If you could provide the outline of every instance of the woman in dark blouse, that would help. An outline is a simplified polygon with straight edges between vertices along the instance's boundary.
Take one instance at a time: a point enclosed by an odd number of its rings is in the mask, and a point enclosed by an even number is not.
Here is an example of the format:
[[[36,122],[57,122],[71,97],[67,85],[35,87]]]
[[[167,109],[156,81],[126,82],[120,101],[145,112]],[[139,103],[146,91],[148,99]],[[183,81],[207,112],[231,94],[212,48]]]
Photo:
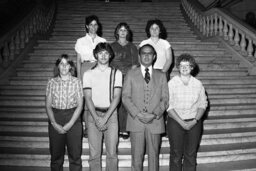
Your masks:
[[[114,34],[116,41],[111,44],[111,46],[115,54],[115,58],[111,61],[110,65],[111,65],[120,70],[123,74],[124,77],[128,70],[135,66],[139,65],[138,58],[138,51],[136,46],[131,42],[132,40],[132,33],[128,24],[126,23],[120,23],[116,26]],[[128,138],[128,135],[126,131],[126,127],[127,113],[121,103],[118,110],[119,122],[119,134],[123,139]]]

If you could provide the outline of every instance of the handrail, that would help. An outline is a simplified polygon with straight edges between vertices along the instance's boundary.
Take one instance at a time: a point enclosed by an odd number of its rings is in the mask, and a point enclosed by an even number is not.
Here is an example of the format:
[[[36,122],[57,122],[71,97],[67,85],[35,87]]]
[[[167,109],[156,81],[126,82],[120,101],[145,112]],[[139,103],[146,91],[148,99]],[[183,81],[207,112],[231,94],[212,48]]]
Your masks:
[[[248,66],[250,75],[256,75],[256,31],[249,26],[232,16],[228,15],[228,13],[223,10],[217,9],[219,8],[214,8],[208,11],[204,12],[201,11],[194,6],[187,0],[182,0],[182,6],[186,14],[195,26],[203,35],[207,37],[214,36],[218,36],[227,41],[229,45],[235,49],[241,55]]]
[[[49,30],[54,18],[56,6],[54,1],[53,0],[49,7],[43,7],[42,4],[40,5],[37,4],[36,6],[24,19],[8,32],[1,38],[0,39],[0,72],[2,73],[11,64],[26,45],[31,39],[34,35],[39,34],[44,34]]]

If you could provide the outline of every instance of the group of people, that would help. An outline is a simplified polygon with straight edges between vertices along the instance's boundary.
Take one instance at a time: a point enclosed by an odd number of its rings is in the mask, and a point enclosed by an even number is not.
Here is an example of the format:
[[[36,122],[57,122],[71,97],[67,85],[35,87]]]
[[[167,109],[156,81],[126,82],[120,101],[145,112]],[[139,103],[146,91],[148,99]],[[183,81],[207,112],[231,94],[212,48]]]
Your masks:
[[[138,48],[132,43],[132,33],[128,24],[123,22],[118,24],[114,32],[116,41],[110,44],[103,38],[99,36],[99,20],[97,16],[92,15],[85,18],[86,35],[78,39],[75,45],[75,50],[77,54],[77,62],[76,66],[65,53],[59,57],[55,63],[56,71],[53,78],[48,81],[46,92],[46,108],[49,121],[49,137],[52,171],[63,170],[64,154],[67,147],[70,171],[82,171],[82,139],[85,130],[87,132],[89,148],[89,166],[91,171],[102,171],[101,159],[104,140],[106,149],[106,171],[118,171],[117,151],[119,135],[126,139],[130,135],[132,162],[131,171],[142,171],[145,151],[148,155],[148,171],[159,171],[159,154],[161,143],[161,134],[165,133],[166,128],[170,144],[170,171],[189,171],[196,170],[196,157],[202,131],[202,117],[207,106],[207,100],[204,87],[200,81],[190,74],[197,64],[190,54],[181,54],[176,61],[176,66],[180,73],[169,80],[169,73],[173,60],[171,45],[165,40],[166,32],[162,22],[157,19],[148,21],[145,29],[148,39],[141,42]],[[83,120],[87,128],[83,129]],[[167,119],[167,127],[165,125]]]

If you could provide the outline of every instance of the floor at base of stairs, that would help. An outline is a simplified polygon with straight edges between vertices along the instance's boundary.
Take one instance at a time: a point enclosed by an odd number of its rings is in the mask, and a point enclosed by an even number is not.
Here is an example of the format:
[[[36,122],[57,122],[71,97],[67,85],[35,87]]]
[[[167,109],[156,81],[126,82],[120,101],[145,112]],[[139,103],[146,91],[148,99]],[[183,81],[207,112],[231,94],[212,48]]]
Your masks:
[[[197,170],[198,171],[245,171],[249,170],[252,171],[256,171],[256,164],[255,160],[245,160],[247,161],[231,162],[220,163],[208,164],[202,164],[198,165]],[[50,171],[50,168],[48,167],[20,167],[0,166],[1,170],[2,171]],[[166,167],[160,167],[160,170],[158,171],[169,171],[169,168],[165,166]],[[129,171],[132,169],[128,168],[119,168],[119,171]],[[89,171],[89,168],[83,168],[83,171]],[[148,170],[146,166],[143,170],[143,171],[147,171]],[[69,171],[69,169],[68,168],[64,168],[64,171]]]

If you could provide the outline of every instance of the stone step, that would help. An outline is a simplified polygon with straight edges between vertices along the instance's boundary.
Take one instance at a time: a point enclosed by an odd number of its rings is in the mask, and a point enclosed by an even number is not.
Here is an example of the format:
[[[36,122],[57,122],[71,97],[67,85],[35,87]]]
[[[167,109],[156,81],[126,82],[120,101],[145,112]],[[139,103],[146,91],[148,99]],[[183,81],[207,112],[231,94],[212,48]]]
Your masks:
[[[224,70],[219,70],[215,69],[217,70],[205,71],[201,72],[197,75],[204,76],[245,76],[249,73],[245,70],[241,70],[239,71],[233,70],[228,70],[222,69]],[[53,75],[53,71],[44,71],[46,70],[38,71],[33,71],[29,70],[27,71],[21,71],[17,72],[17,75],[20,76],[45,76],[52,77]],[[177,75],[177,71],[173,71],[171,74],[173,77],[173,75]]]
[[[20,76],[18,77],[14,77],[10,78],[10,85],[15,86],[19,86],[17,85],[23,86],[21,85],[32,86],[40,86],[45,85],[45,87],[48,81],[49,77],[50,76],[41,76],[40,78],[36,76]],[[198,75],[197,78],[203,81],[206,79],[209,81],[209,78],[211,78],[210,82],[214,82],[214,81],[219,79],[224,80],[226,80],[226,82],[229,82],[230,79],[235,80],[245,80],[250,81],[247,79],[255,80],[254,76],[251,76],[247,78],[242,76],[243,77],[237,76],[217,76],[217,78],[214,74],[214,76],[202,76]],[[218,91],[216,90],[212,92],[211,93],[215,94],[221,91]],[[251,90],[243,92],[244,93],[250,93]],[[236,89],[238,90],[242,93],[240,89]],[[238,93],[236,92],[231,92],[234,93]],[[221,93],[225,92],[226,91],[222,91],[223,92]],[[214,84],[213,85],[214,87]]]
[[[213,63],[209,64],[209,61],[205,60],[203,61],[199,61],[197,62],[200,67],[200,70],[203,71],[209,69],[225,69],[236,70],[240,68],[241,69],[247,69],[247,67],[240,67],[240,64],[236,61],[227,61],[229,63],[225,63],[227,62],[225,61],[219,61],[219,63]],[[44,61],[39,63],[39,61],[35,61],[28,60],[24,61],[22,67],[29,69],[29,68],[33,69],[34,68],[50,68],[52,69],[55,65],[55,64],[52,60],[52,62],[44,60],[46,61]],[[173,70],[177,70],[175,67]],[[74,63],[76,60],[77,59],[74,59]]]
[[[212,132],[216,131],[224,133],[228,131],[229,130],[233,132],[234,134],[234,129],[256,129],[256,121],[255,117],[253,118],[246,118],[240,119],[242,118],[228,119],[218,119],[220,120],[215,119],[209,120],[205,120],[203,127],[204,127],[204,131],[214,133]],[[0,121],[0,134],[4,132],[11,132],[15,133],[19,132],[19,133],[23,132],[38,133],[47,133],[48,131],[48,123],[45,121],[26,121],[20,120],[22,121]]]
[[[201,141],[200,146],[199,152],[204,153],[208,152],[212,150],[206,150],[207,146],[215,146],[216,150],[218,147],[216,146],[224,145],[228,145],[233,146],[233,150],[238,148],[234,145],[241,143],[241,142],[250,144],[256,142],[256,136],[254,132],[248,132],[246,133],[242,133],[220,134],[211,134],[203,136]],[[38,149],[43,149],[47,150],[47,155],[48,153],[49,144],[49,140],[48,136],[42,137],[19,136],[0,136],[0,149],[3,148],[21,148],[25,149],[28,148],[33,148],[33,150]],[[121,153],[120,155],[127,154],[125,155],[130,155],[130,151],[129,150],[131,146],[130,141],[130,139],[124,140],[120,138],[119,141],[118,148],[121,152],[125,149],[129,149]],[[163,137],[162,139],[161,150],[161,154],[168,154],[169,148],[170,148],[169,141],[168,139]],[[85,151],[87,156],[89,147],[87,138],[85,139],[84,137],[83,142],[83,151]],[[105,152],[105,144],[103,148]]]
[[[8,154],[10,155],[3,154],[5,155],[0,155],[0,165],[6,166],[7,165],[17,166],[42,167],[49,167],[50,163],[50,156],[48,155],[22,155]],[[254,150],[251,151],[253,152],[247,152],[250,150],[237,151],[239,150],[230,150],[228,151],[221,151],[220,155],[214,156],[210,154],[208,155],[210,156],[204,156],[204,154],[199,152],[198,155],[197,162],[198,164],[211,163],[226,162],[230,161],[247,160],[252,159],[250,160],[255,160],[256,158]],[[131,159],[130,155],[124,155],[120,156],[119,154],[118,158],[119,158],[118,166],[121,167],[130,167],[131,165]],[[160,161],[160,166],[169,166],[169,155],[165,154],[166,155],[160,155],[159,159]],[[88,156],[82,156],[83,167],[89,167],[88,162]],[[106,156],[104,155],[103,154],[102,162],[102,166],[105,167],[106,160]],[[68,167],[68,160],[67,156],[65,156],[64,167]],[[144,167],[148,165],[147,162],[147,156],[146,154],[144,164],[143,162]],[[203,156],[199,155],[202,154]]]
[[[66,50],[62,49],[64,50],[59,50],[60,52],[60,54],[52,54],[46,53],[42,54],[38,53],[30,53],[28,59],[26,59],[22,62],[31,63],[35,63],[35,62],[39,63],[46,62],[50,62],[55,63],[56,59],[63,53],[67,53],[73,61],[76,61],[76,55],[75,50],[69,49]],[[207,54],[198,54],[194,55],[195,59],[198,63],[202,62],[203,63],[207,63],[210,65],[226,63],[239,63],[239,61],[231,58],[233,57],[227,54],[219,55],[209,54],[209,53]],[[175,51],[175,56],[178,56],[183,53],[180,51]],[[47,51],[49,50],[44,50]],[[193,51],[192,52],[193,54]]]
[[[26,108],[24,107],[17,107],[15,108],[7,108],[4,110],[0,111],[0,119],[3,120],[23,120],[30,121],[35,120],[39,121],[39,119],[47,119],[47,115],[44,107],[38,108],[36,110],[32,110],[32,109],[26,111]],[[244,118],[255,118],[256,111],[256,107],[253,109],[247,109],[239,110],[241,109],[219,110],[213,110],[211,109],[207,114],[207,120],[214,119],[226,119],[231,117],[235,119],[235,118],[239,119]]]
[[[213,43],[195,42],[172,42],[171,44],[173,49],[187,48],[191,48],[191,49],[195,48],[199,48],[199,49],[203,48],[207,48],[211,49],[220,47],[219,46],[219,43]],[[46,41],[48,42],[43,41],[37,46],[33,48],[36,49],[61,49],[65,48],[66,49],[74,49],[75,43],[75,41],[73,42],[68,43],[62,42]]]
[[[256,91],[256,88],[254,87],[249,87],[245,88],[220,88],[222,89],[216,88],[217,89],[209,88],[210,89],[206,88],[207,93],[210,94],[233,94],[238,93],[236,94],[240,93],[238,94],[254,93],[255,95]]]
[[[76,40],[82,36],[85,36],[83,35],[75,37],[73,36],[64,36],[66,37],[60,36],[62,37],[58,36],[53,36],[49,38],[49,40],[54,41],[61,41]],[[170,42],[185,41],[200,41],[196,38],[192,37],[189,38],[185,37],[171,37],[173,38],[168,38],[166,39]],[[146,35],[140,38],[134,37],[134,41],[136,42],[140,42],[145,39],[147,39]],[[114,37],[112,37],[112,35],[108,37],[105,37],[105,35],[102,36],[107,39],[107,41],[111,42],[115,41]]]
[[[73,31],[75,32],[80,31],[78,32],[83,31],[83,34],[85,34],[85,31],[84,24],[80,19],[80,22],[72,25],[62,21],[56,21],[55,25],[53,29],[53,33],[55,33],[61,31]],[[142,23],[142,21],[139,21],[137,22],[130,19],[129,18],[129,23],[128,23],[132,32],[138,32],[143,30],[145,33],[145,23]],[[179,29],[181,29],[180,31],[184,29],[185,30],[192,31],[188,24],[184,23],[179,23],[179,25],[175,25],[166,23],[165,25],[167,24],[168,29],[168,33],[174,32],[176,28],[177,32],[179,32],[178,28]],[[116,23],[116,25],[105,24],[103,28],[104,28],[104,32],[106,30],[112,30],[114,33],[114,30],[116,26],[118,23]],[[194,33],[192,32],[191,32],[192,34]]]
[[[207,117],[207,119],[212,119],[210,118],[216,119],[216,118],[220,119],[225,118],[223,119],[230,118],[234,118],[249,117],[247,118],[251,117],[255,117],[256,111],[256,107],[252,108],[242,109],[233,109],[235,108],[227,110],[224,109],[220,110],[222,109],[217,110],[211,109],[208,114]]]

